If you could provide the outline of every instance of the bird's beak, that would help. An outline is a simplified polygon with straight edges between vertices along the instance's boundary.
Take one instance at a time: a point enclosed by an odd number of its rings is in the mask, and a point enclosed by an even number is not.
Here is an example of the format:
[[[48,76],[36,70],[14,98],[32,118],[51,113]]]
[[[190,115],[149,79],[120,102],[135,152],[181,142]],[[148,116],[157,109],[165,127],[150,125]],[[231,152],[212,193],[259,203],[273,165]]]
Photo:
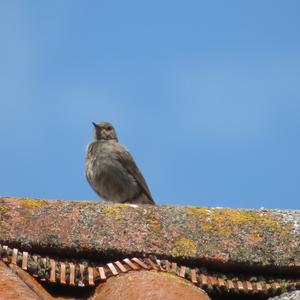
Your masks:
[[[97,124],[93,122],[91,123],[93,124],[95,128],[97,128]]]

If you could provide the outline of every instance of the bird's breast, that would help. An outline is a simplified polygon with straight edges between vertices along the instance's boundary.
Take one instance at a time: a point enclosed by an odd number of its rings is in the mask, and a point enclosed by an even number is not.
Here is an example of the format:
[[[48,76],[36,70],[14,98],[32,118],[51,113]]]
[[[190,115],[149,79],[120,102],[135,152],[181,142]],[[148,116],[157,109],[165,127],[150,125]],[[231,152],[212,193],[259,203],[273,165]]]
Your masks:
[[[137,182],[131,174],[129,174],[122,164],[117,160],[114,152],[109,149],[96,149],[89,149],[86,162],[86,176],[89,182],[97,193],[103,198],[116,202],[122,202],[133,197],[138,193],[139,189]]]

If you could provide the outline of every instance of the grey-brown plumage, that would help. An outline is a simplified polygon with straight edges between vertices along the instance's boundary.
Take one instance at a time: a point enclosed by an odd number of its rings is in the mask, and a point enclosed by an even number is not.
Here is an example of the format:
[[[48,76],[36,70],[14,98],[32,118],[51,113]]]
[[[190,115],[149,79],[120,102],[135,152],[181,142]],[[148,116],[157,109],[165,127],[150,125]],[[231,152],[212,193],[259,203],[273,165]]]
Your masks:
[[[111,124],[106,122],[94,124],[95,129],[95,135],[94,139],[87,147],[87,154],[85,164],[85,171],[87,180],[98,195],[103,198],[112,202],[125,203],[148,204],[155,204],[145,180],[138,168],[133,158],[126,148],[120,144],[119,144],[116,132]]]

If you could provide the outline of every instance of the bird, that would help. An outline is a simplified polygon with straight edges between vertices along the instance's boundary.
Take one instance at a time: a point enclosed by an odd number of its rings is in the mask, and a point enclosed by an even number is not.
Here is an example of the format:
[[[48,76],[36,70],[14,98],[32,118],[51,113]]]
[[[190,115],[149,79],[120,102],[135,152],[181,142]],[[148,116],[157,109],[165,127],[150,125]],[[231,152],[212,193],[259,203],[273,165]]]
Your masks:
[[[104,122],[96,123],[92,122],[94,129],[94,139],[87,146],[85,165],[85,173],[87,180],[95,192],[103,199],[116,203],[145,204],[149,204],[156,205],[145,179],[136,164],[130,152],[122,145],[119,142],[117,134],[112,124],[108,122]]]

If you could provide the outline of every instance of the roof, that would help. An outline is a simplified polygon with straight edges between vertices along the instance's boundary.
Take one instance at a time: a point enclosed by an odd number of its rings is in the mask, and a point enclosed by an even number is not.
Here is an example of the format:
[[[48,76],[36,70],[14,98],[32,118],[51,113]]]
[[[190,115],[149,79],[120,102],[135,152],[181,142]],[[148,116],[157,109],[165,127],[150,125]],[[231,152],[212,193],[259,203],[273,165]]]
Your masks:
[[[71,260],[75,267],[82,265],[86,270],[83,284],[89,285],[89,278],[97,279],[100,275],[94,276],[95,268],[103,267],[104,271],[113,276],[113,271],[108,264],[115,266],[118,272],[123,273],[116,263],[121,261],[128,270],[132,267],[122,259],[127,259],[141,269],[154,268],[167,270],[197,284],[202,277],[201,287],[211,292],[222,291],[223,284],[230,291],[230,281],[233,282],[233,289],[247,292],[258,289],[261,284],[263,289],[278,293],[280,288],[298,288],[300,269],[300,211],[274,210],[255,210],[197,207],[112,204],[106,202],[21,199],[3,196],[0,200],[0,244],[8,247],[6,255],[13,259],[13,248],[19,250],[14,255],[22,263],[24,251],[34,260],[34,256],[38,257],[38,262],[46,261],[50,270],[50,262],[56,262],[60,267],[56,276],[61,281],[61,261],[65,267],[65,273],[69,281],[70,271],[69,267]],[[264,277],[260,280],[256,279],[260,276]],[[206,277],[210,280],[205,284]]]

